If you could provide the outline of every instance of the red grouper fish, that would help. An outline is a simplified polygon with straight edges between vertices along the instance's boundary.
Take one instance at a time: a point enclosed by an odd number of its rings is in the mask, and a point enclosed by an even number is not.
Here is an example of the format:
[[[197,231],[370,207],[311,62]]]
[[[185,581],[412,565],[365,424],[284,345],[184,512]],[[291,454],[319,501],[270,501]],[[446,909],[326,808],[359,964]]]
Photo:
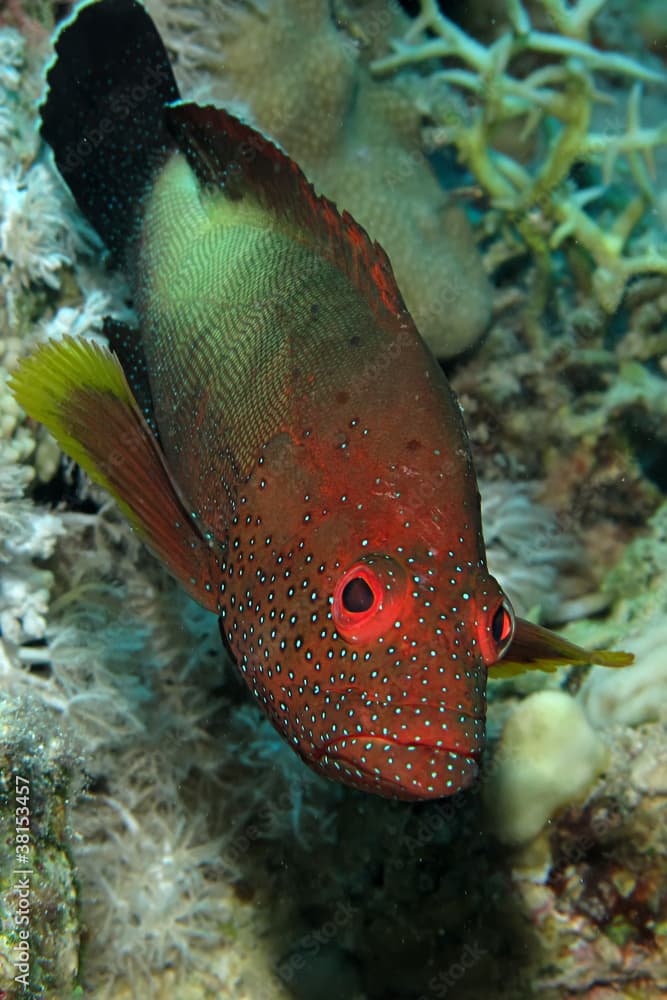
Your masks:
[[[222,109],[181,102],[162,41],[144,8],[134,0],[102,0],[81,5],[58,34],[40,128],[75,199],[131,283],[137,328],[105,322],[110,349],[73,337],[43,345],[21,363],[11,385],[25,411],[46,425],[69,454],[113,495],[146,544],[197,601],[218,615],[222,637],[248,687],[278,732],[313,770],[349,785],[390,797],[422,800],[452,794],[474,781],[484,744],[486,672],[504,657],[510,669],[568,662],[626,664],[625,653],[587,652],[519,618],[486,565],[477,485],[460,408],[440,368],[419,335],[397,288],[388,258],[351,216],[316,194],[296,164],[266,138]]]

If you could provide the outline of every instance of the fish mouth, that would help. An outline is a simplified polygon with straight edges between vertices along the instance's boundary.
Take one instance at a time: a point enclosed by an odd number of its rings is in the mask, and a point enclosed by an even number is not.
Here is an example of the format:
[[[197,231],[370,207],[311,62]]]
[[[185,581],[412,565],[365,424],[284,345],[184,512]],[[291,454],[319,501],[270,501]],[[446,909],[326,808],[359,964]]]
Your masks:
[[[316,766],[330,777],[349,785],[387,797],[415,801],[447,797],[470,786],[478,775],[482,747],[465,751],[427,742],[405,742],[369,733],[356,733],[329,741],[319,751]]]
[[[309,755],[311,766],[331,779],[383,796],[413,801],[447,797],[470,786],[477,777],[485,740],[485,706],[483,701],[465,711],[457,705],[438,700],[386,697],[378,697],[377,693],[348,687],[344,689],[332,687],[326,691],[331,697],[331,717],[338,720]]]

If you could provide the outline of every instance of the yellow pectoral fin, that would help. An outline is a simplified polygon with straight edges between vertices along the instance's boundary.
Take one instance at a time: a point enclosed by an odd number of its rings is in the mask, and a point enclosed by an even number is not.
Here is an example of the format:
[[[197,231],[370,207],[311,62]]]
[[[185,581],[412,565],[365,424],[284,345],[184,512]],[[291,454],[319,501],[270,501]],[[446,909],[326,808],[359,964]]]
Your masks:
[[[213,611],[217,610],[213,552],[192,523],[192,518],[167,468],[160,446],[136,403],[117,357],[105,348],[89,341],[67,337],[43,345],[21,362],[10,378],[10,387],[19,403],[30,416],[44,424],[67,453],[96,481],[113,495],[137,532],[169,570],[198,602]]]
[[[516,621],[514,637],[505,657],[491,666],[489,676],[494,679],[504,679],[532,669],[537,669],[547,672],[552,672],[560,666],[597,664],[608,667],[616,668],[628,666],[634,662],[633,654],[619,651],[599,650],[587,650],[540,626],[519,618]]]

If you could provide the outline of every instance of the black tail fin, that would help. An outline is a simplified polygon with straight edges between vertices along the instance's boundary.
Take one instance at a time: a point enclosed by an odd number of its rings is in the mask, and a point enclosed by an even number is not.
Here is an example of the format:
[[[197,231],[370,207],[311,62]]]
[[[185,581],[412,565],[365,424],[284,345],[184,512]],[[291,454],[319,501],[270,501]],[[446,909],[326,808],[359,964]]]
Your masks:
[[[179,99],[178,90],[164,46],[150,17],[140,3],[135,0],[90,0],[79,5],[60,31],[55,45],[55,58],[48,71],[46,99],[41,109],[41,134],[54,151],[56,163],[80,207],[119,263],[124,261],[129,242],[141,217],[140,204],[155,171],[175,145],[162,124],[164,104]]]

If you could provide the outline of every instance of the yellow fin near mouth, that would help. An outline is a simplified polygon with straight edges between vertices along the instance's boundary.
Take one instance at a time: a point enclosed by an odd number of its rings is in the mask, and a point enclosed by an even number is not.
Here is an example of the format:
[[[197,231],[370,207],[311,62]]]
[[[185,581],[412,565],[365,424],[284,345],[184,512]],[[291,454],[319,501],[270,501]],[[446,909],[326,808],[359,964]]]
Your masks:
[[[98,483],[113,495],[137,532],[195,599],[211,610],[217,610],[217,595],[212,584],[213,555],[208,544],[199,532],[170,475],[158,443],[136,402],[118,358],[107,349],[93,342],[67,337],[42,345],[19,365],[9,378],[10,388],[28,415],[44,424],[65,451]]]
[[[514,637],[505,657],[489,668],[489,676],[493,679],[505,679],[532,669],[537,669],[547,672],[552,672],[562,665],[583,665],[596,664],[612,668],[619,668],[631,665],[634,661],[634,655],[626,652],[605,650],[588,650],[568,641],[550,630],[517,617]]]

